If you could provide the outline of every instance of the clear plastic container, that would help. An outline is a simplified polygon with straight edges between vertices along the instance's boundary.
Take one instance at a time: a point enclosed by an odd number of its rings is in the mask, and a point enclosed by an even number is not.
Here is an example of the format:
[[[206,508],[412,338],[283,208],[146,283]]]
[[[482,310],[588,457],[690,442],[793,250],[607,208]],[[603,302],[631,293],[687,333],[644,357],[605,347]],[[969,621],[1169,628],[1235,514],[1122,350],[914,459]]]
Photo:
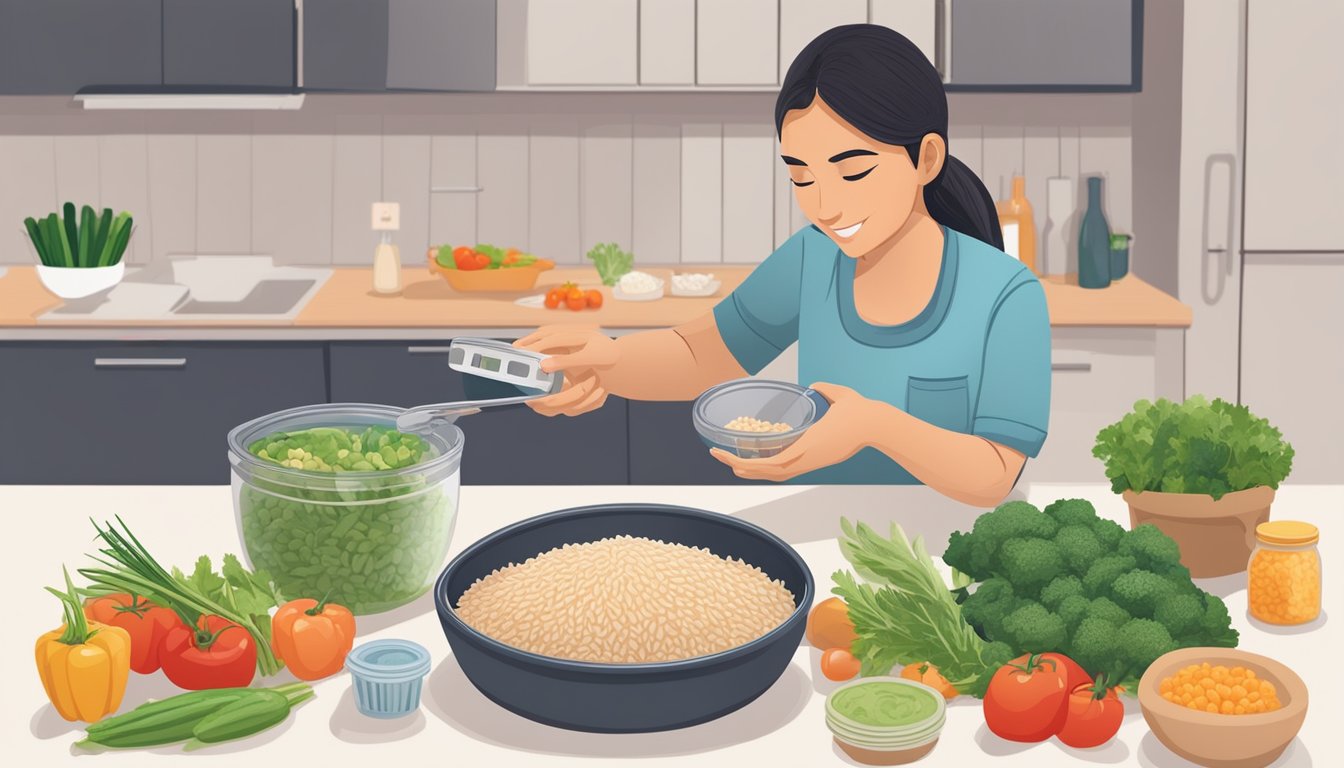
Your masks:
[[[823,415],[829,405],[826,399],[816,391],[793,384],[769,380],[741,379],[712,387],[700,395],[693,406],[693,419],[696,430],[707,445],[720,448],[744,458],[762,458],[776,455],[794,442]],[[727,424],[744,417],[789,425],[789,431],[752,433],[727,429]]]
[[[1248,569],[1248,609],[1251,616],[1263,622],[1279,625],[1296,625],[1313,621],[1320,615],[1322,582],[1321,565],[1318,549],[1319,532],[1316,526],[1304,522],[1288,521],[1271,521],[1259,524],[1256,529],[1257,545],[1250,558]]]
[[[396,639],[371,641],[354,649],[347,657],[345,666],[351,673],[357,709],[364,716],[389,720],[409,715],[419,708],[424,678],[431,668],[431,659],[428,651],[417,643]]]
[[[331,427],[361,430],[371,426],[391,428],[402,409],[371,404],[325,404],[296,408],[262,417],[233,429],[228,437],[234,503],[243,549],[250,567],[269,572],[285,599],[325,597],[357,614],[379,613],[405,604],[426,593],[445,562],[457,513],[464,436],[459,428],[450,425],[434,433],[418,435],[430,445],[424,457],[413,466],[383,471],[318,471],[286,467],[255,456],[248,447],[276,433]]]

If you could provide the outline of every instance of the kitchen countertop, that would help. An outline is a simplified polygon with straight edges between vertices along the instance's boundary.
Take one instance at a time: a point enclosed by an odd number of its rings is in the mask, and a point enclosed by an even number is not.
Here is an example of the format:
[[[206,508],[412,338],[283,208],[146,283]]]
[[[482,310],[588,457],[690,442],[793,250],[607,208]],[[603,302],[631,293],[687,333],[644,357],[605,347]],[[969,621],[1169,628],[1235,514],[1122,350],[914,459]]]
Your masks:
[[[612,301],[609,288],[602,309],[577,312],[520,307],[512,303],[519,295],[458,294],[440,277],[421,267],[403,267],[403,291],[396,296],[381,296],[371,292],[371,269],[339,267],[293,321],[220,320],[94,321],[56,326],[36,322],[35,318],[61,302],[43,288],[32,267],[15,267],[0,279],[0,339],[227,339],[231,340],[336,339],[403,339],[436,338],[464,334],[516,337],[537,325],[563,323],[597,324],[614,333],[676,325],[707,312],[750,273],[751,266],[677,266],[678,271],[712,271],[723,283],[717,296],[705,298],[666,297],[656,302]],[[1104,290],[1083,290],[1062,275],[1043,278],[1052,326],[1188,328],[1192,317],[1190,308],[1132,274]],[[586,287],[600,287],[595,270],[582,267],[559,267],[542,275],[534,294],[569,280]],[[665,278],[671,274],[671,267],[640,267]]]
[[[578,766],[613,757],[620,764],[806,766],[854,765],[833,747],[823,719],[824,694],[835,686],[817,674],[817,651],[803,645],[779,681],[753,704],[714,722],[662,734],[604,735],[572,732],[535,724],[496,707],[472,687],[453,660],[427,596],[404,608],[359,620],[360,642],[379,637],[406,637],[427,646],[434,659],[419,713],[399,721],[374,721],[357,715],[345,673],[316,684],[317,698],[301,707],[287,723],[253,739],[206,749],[192,758],[266,765],[421,765],[444,759],[465,766]],[[55,600],[40,588],[60,583],[60,566],[79,567],[91,547],[88,518],[120,515],[163,562],[188,566],[198,555],[239,551],[229,487],[0,486],[0,510],[25,512],[24,527],[0,569],[8,593],[7,631],[0,634],[0,655],[8,666],[0,740],[16,766],[76,764],[78,728],[58,717],[47,702],[32,664],[32,641],[59,621]],[[834,540],[840,513],[885,531],[893,520],[913,535],[924,535],[937,555],[950,531],[967,528],[979,513],[919,487],[468,487],[463,488],[451,555],[500,526],[563,506],[609,502],[664,502],[695,506],[732,514],[764,526],[791,543],[808,563],[824,597],[831,572],[845,565]],[[1202,582],[1203,587],[1224,596],[1245,649],[1285,661],[1307,680],[1313,693],[1305,727],[1276,766],[1344,765],[1343,667],[1337,661],[1343,641],[1344,587],[1339,568],[1324,568],[1324,615],[1308,628],[1272,630],[1251,626],[1246,617],[1245,575]],[[1034,745],[1010,744],[988,734],[976,702],[964,698],[951,705],[938,747],[919,765],[1077,766],[1090,762],[1168,768],[1191,765],[1161,747],[1132,703],[1117,739],[1098,751],[1074,752],[1053,741]],[[1283,486],[1274,503],[1274,517],[1303,519],[1322,526],[1321,557],[1332,564],[1340,557],[1339,531],[1334,528],[1344,509],[1344,486]],[[1084,496],[1093,500],[1102,515],[1127,523],[1125,505],[1103,485],[1033,485],[1018,491],[1038,506],[1058,498]],[[174,692],[159,674],[132,678],[123,708]],[[148,758],[134,751],[100,755],[98,765],[139,766]],[[176,755],[177,746],[155,750]]]

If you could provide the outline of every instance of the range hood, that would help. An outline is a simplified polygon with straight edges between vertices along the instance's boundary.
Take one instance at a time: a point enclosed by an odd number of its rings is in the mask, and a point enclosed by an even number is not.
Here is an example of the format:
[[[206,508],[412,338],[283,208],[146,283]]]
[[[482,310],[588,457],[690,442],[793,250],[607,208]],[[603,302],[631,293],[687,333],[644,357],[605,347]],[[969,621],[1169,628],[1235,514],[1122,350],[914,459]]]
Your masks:
[[[171,86],[89,86],[76,93],[73,100],[85,110],[299,110],[304,102],[305,94],[296,88],[254,87],[238,87],[211,85],[193,86],[175,85]]]

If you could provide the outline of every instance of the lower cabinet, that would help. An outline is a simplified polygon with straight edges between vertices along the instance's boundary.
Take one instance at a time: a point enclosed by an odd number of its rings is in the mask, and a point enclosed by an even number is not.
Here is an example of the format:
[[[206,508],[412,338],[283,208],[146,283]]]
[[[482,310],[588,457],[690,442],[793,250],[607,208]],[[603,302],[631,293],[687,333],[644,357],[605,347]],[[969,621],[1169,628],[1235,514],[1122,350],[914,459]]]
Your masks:
[[[540,416],[523,405],[492,409],[458,420],[467,440],[462,467],[462,482],[475,485],[574,485],[625,484],[630,482],[627,402],[618,398],[610,398],[602,409],[574,418]],[[343,342],[330,344],[330,396],[333,402],[371,402],[405,407],[466,399],[461,375],[449,369],[447,340],[440,342]]]
[[[629,444],[630,482],[637,485],[700,485],[723,484],[761,484],[739,478],[726,465],[712,457],[693,426],[692,417],[693,402],[652,402],[630,401],[629,406],[630,431]]]
[[[153,343],[42,342],[0,344],[0,484],[227,484],[230,478],[226,436],[233,427],[273,411],[326,401],[323,343]]]

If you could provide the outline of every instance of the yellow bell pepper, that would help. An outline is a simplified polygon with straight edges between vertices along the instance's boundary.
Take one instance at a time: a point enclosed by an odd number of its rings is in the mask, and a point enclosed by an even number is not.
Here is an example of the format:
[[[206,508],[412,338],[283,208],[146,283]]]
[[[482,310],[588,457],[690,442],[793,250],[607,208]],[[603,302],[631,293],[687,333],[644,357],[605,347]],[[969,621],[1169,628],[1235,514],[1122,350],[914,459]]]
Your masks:
[[[87,620],[67,571],[65,578],[68,591],[64,593],[48,587],[49,591],[61,599],[65,620],[63,626],[40,636],[36,642],[35,653],[37,669],[47,696],[58,713],[68,721],[96,722],[119,708],[127,684],[130,662],[130,636],[124,629]]]

